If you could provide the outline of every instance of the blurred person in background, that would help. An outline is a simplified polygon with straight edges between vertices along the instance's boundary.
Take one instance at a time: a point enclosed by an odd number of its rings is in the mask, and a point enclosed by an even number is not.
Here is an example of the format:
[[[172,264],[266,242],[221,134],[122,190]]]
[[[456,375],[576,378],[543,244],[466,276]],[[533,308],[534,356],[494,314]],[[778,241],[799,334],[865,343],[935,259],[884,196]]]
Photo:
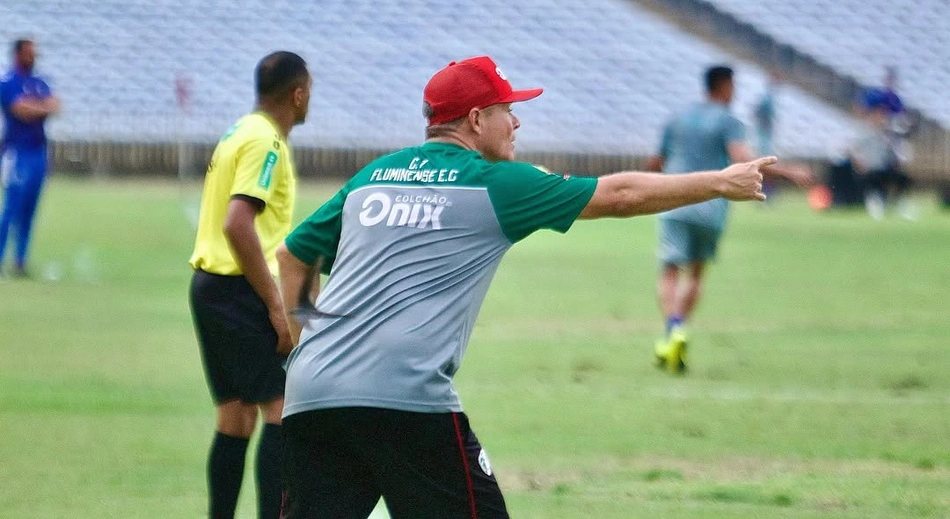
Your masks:
[[[884,219],[887,202],[893,200],[901,217],[908,220],[915,219],[913,206],[906,194],[912,183],[910,178],[902,169],[902,165],[906,160],[906,142],[892,130],[893,105],[884,95],[868,99],[864,112],[865,131],[849,149],[849,158],[864,192],[866,210],[874,220]]]
[[[277,274],[276,249],[290,230],[296,193],[296,171],[287,137],[293,127],[304,122],[308,112],[312,82],[306,63],[299,55],[281,50],[263,57],[255,69],[256,110],[235,122],[220,139],[209,164],[203,190],[195,246],[189,263],[194,270],[190,290],[190,304],[206,377],[216,410],[215,434],[208,457],[209,515],[212,519],[233,519],[244,474],[246,451],[260,413],[264,423],[257,450],[256,469],[259,519],[278,519],[282,502],[281,465],[282,451],[281,416],[285,379],[283,363],[292,346],[283,305],[275,278]]]
[[[703,279],[707,263],[715,258],[720,239],[726,224],[729,202],[723,198],[716,198],[661,213],[658,218],[660,271],[657,283],[657,300],[665,322],[665,335],[653,346],[656,365],[676,374],[686,370],[687,336],[685,326],[700,297]],[[675,176],[690,171],[724,168],[730,164],[751,161],[755,154],[747,142],[745,127],[729,110],[734,94],[733,69],[721,65],[708,68],[705,73],[706,100],[675,116],[664,128],[658,153],[649,159],[647,169]],[[761,169],[765,175],[788,179],[802,187],[810,186],[815,178],[807,166],[794,164],[774,165]]]
[[[291,232],[277,253],[285,309],[297,311],[287,319],[298,342],[288,360],[284,422],[287,519],[366,519],[382,496],[393,519],[504,518],[509,515],[492,467],[462,408],[453,380],[461,365],[480,307],[499,263],[512,246],[542,228],[566,233],[577,219],[635,216],[722,196],[737,200],[762,200],[760,166],[774,162],[774,157],[691,175],[665,176],[648,173],[623,172],[596,178],[547,173],[528,163],[515,161],[515,134],[521,124],[511,105],[540,96],[541,89],[514,90],[493,59],[481,56],[451,63],[431,77],[423,92],[423,111],[428,121],[425,142],[378,158],[356,173],[341,190]],[[321,292],[319,272],[330,274]]]
[[[894,136],[898,148],[902,149],[904,154],[909,154],[909,144],[907,140],[919,127],[921,116],[920,111],[914,108],[907,107],[897,91],[898,83],[898,72],[896,67],[890,66],[885,68],[884,76],[881,87],[872,87],[864,90],[857,104],[859,118],[878,117],[870,112],[883,110],[886,115],[886,129]]]
[[[13,275],[17,277],[28,277],[27,264],[28,254],[33,224],[42,189],[47,175],[48,160],[45,124],[48,117],[58,112],[60,105],[58,98],[53,95],[47,82],[33,73],[37,54],[35,43],[28,39],[18,39],[13,44],[13,68],[0,79],[0,107],[3,113],[4,133],[0,145],[0,175],[4,189],[3,211],[0,217],[0,273],[2,268],[7,243],[12,230],[15,241]]]
[[[885,68],[882,86],[869,88],[865,89],[859,102],[859,109],[862,115],[867,115],[873,110],[882,110],[887,116],[888,123],[899,117],[907,111],[902,99],[897,92],[898,75],[896,67],[890,66]]]
[[[755,125],[755,151],[760,156],[769,156],[775,154],[774,141],[774,133],[776,118],[776,110],[775,97],[780,81],[778,75],[771,73],[767,82],[765,90],[755,105],[753,111],[753,117]],[[767,177],[763,183],[763,190],[768,197],[767,203],[774,201],[774,197],[777,193],[776,184],[773,179]]]

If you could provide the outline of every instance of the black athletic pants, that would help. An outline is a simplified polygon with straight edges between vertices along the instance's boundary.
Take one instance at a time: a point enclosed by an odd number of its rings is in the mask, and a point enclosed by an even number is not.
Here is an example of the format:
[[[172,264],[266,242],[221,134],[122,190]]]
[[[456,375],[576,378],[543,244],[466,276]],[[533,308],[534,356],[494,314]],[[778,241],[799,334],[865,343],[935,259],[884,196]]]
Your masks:
[[[284,512],[287,519],[329,519],[366,518],[382,496],[393,519],[483,519],[508,518],[505,503],[487,457],[463,413],[419,413],[373,408],[354,407],[309,411],[289,416],[283,420],[284,444],[284,474],[287,491]]]

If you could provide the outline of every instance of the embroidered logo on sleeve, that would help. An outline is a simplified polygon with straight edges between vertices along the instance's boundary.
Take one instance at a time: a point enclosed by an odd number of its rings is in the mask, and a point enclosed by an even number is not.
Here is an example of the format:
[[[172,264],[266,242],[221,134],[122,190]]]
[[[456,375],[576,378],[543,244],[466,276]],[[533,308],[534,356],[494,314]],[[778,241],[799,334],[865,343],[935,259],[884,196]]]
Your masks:
[[[263,166],[259,176],[258,184],[260,188],[269,189],[273,175],[273,171],[278,159],[277,154],[273,151],[269,151],[265,158]]]

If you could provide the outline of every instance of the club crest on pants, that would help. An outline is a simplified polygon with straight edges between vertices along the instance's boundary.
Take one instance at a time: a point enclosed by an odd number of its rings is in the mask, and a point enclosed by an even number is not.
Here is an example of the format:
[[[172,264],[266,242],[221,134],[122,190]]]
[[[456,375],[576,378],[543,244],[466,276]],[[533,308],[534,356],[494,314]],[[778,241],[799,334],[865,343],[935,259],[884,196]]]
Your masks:
[[[478,463],[482,471],[488,476],[492,476],[492,471],[490,461],[485,450],[481,448],[478,458]]]

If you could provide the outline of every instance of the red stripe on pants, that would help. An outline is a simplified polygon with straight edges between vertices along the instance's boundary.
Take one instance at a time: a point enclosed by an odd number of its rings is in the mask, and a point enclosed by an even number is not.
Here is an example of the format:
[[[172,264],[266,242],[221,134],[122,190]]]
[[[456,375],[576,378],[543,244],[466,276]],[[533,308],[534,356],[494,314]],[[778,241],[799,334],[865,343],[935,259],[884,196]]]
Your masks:
[[[457,413],[452,413],[459,450],[463,465],[468,493],[472,519],[477,519],[477,510],[475,501],[474,490],[469,463],[466,454],[464,441]]]

